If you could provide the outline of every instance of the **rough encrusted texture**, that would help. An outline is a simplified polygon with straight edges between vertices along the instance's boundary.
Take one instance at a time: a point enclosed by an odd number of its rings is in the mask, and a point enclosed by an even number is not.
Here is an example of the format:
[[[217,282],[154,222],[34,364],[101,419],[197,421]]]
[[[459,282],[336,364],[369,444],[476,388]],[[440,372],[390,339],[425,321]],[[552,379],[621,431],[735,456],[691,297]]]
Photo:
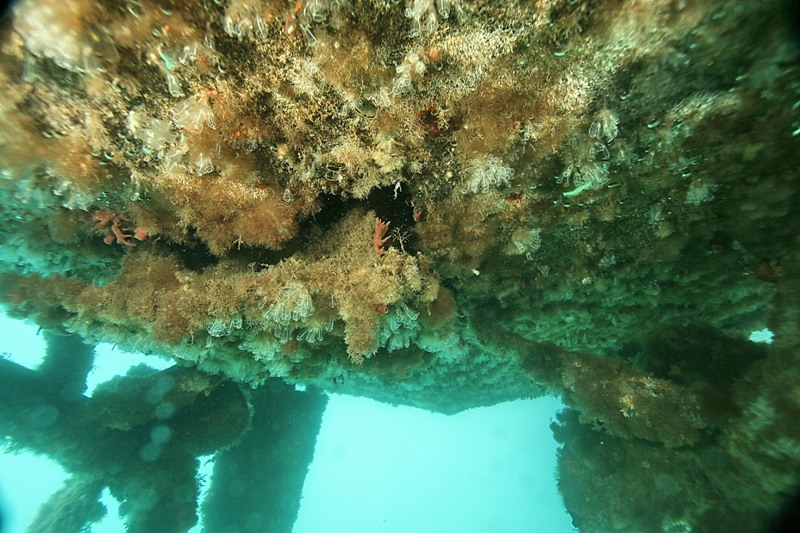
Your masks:
[[[798,273],[788,266],[798,245],[800,86],[797,46],[776,1],[463,1],[315,0],[304,4],[277,0],[138,2],[20,2],[4,28],[0,53],[0,166],[2,296],[10,312],[58,328],[181,359],[254,385],[272,377],[449,412],[548,391],[562,395],[587,423],[632,446],[713,446],[749,484],[776,462],[789,472],[799,461],[800,438],[781,423],[798,410],[799,398],[777,394],[775,367],[796,362],[797,302],[786,296]],[[691,324],[715,338],[742,338],[771,323],[782,343],[754,366],[736,365],[738,379],[760,384],[763,396],[725,385],[725,402],[700,379],[725,363],[691,364]],[[135,247],[103,244],[109,230],[91,222],[97,209],[116,215],[119,230],[148,236]],[[681,516],[634,525],[642,531],[710,519],[702,502]],[[606,529],[630,527],[630,517],[610,519],[616,508],[599,506],[588,511]],[[773,509],[792,480],[776,476],[761,510]],[[754,443],[766,421],[771,440],[782,444],[760,459]],[[382,255],[373,248],[376,217],[391,223]],[[781,300],[780,320],[770,310],[774,298]]]

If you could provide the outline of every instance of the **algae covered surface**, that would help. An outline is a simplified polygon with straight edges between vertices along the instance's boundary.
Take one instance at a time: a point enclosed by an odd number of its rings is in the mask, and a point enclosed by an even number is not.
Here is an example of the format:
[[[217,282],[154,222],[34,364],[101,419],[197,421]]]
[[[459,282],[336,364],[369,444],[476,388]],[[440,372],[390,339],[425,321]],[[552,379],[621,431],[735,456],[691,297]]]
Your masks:
[[[148,1],[27,0],[15,3],[0,27],[0,296],[8,314],[33,320],[47,330],[163,356],[219,381],[258,388],[282,382],[450,413],[521,397],[557,394],[569,406],[553,429],[561,442],[559,484],[576,527],[588,531],[759,531],[797,487],[800,450],[800,110],[799,44],[788,2],[707,0],[539,1],[439,0],[245,0]],[[772,344],[751,343],[750,332],[769,328]]]

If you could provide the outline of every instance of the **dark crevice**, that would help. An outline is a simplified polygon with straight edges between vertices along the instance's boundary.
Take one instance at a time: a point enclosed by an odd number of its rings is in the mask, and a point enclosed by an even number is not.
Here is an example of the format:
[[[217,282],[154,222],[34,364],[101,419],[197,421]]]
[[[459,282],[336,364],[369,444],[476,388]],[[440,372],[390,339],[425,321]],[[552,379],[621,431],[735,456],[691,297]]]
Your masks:
[[[330,194],[323,195],[318,199],[323,208],[315,215],[300,221],[297,235],[278,250],[272,250],[244,245],[229,250],[225,258],[243,264],[255,264],[258,268],[277,263],[307,249],[316,241],[352,211],[359,208],[374,211],[377,217],[390,222],[391,238],[388,245],[412,254],[417,251],[417,239],[413,229],[414,223],[410,192],[391,187],[375,188],[366,199],[343,198],[339,196]],[[190,228],[185,243],[176,243],[167,239],[162,239],[158,242],[176,255],[184,268],[192,271],[199,272],[218,263],[220,258],[213,255],[206,244],[198,237],[194,228]]]
[[[367,208],[375,211],[378,218],[390,222],[390,232],[391,238],[387,246],[398,248],[407,253],[414,255],[419,249],[419,241],[414,228],[415,222],[413,218],[412,195],[408,187],[396,189],[392,187],[377,188],[372,191],[366,200]],[[402,243],[397,241],[402,239]]]
[[[199,272],[208,267],[216,265],[218,260],[210,251],[207,245],[200,239],[196,235],[196,230],[190,226],[184,243],[177,243],[165,238],[158,241],[158,243],[166,246],[178,259],[183,267],[194,272]]]

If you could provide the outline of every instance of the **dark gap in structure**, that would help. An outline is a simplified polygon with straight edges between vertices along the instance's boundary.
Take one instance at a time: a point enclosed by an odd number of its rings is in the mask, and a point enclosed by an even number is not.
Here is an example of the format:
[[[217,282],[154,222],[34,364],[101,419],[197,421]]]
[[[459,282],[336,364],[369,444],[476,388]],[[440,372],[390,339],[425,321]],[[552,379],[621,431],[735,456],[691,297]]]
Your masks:
[[[163,238],[156,242],[163,245],[169,250],[175,254],[183,267],[194,272],[200,272],[206,268],[218,264],[218,258],[211,253],[207,245],[201,239],[197,237],[195,228],[190,227],[188,231],[187,240],[190,244],[178,244],[166,238]]]
[[[412,196],[407,187],[405,189],[400,185],[373,189],[366,200],[368,209],[374,210],[377,217],[390,223],[389,233],[391,239],[387,242],[387,246],[399,248],[403,251],[413,255],[418,249],[418,240],[414,231],[415,222],[413,218]]]

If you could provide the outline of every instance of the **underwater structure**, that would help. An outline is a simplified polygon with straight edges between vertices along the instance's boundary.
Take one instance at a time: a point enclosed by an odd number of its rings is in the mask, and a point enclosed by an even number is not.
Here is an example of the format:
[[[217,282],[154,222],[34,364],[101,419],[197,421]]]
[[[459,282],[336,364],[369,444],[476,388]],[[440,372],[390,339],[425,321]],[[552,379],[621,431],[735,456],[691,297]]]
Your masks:
[[[205,514],[208,530],[247,531],[246,517],[264,531],[289,532],[328,390],[447,413],[519,398],[556,394],[569,406],[553,429],[560,443],[559,486],[576,528],[588,532],[760,531],[800,482],[800,75],[798,36],[786,3],[775,0],[493,0],[189,0],[157,1],[22,0],[5,16],[0,32],[0,298],[9,314],[34,321],[49,333],[49,355],[36,371],[0,360],[0,433],[11,443],[55,457],[74,477],[40,517],[39,531],[50,531],[46,519],[73,520],[72,532],[100,516],[96,496],[107,485],[124,504],[131,532],[183,532],[197,521],[196,457],[222,449]],[[88,400],[83,394],[94,342],[174,359],[180,365],[160,373],[140,368],[102,387]],[[251,461],[284,466],[273,478],[241,482]],[[775,338],[767,345],[749,341],[751,332],[768,329]],[[254,519],[247,498],[275,503]],[[223,503],[242,489],[238,511]]]

